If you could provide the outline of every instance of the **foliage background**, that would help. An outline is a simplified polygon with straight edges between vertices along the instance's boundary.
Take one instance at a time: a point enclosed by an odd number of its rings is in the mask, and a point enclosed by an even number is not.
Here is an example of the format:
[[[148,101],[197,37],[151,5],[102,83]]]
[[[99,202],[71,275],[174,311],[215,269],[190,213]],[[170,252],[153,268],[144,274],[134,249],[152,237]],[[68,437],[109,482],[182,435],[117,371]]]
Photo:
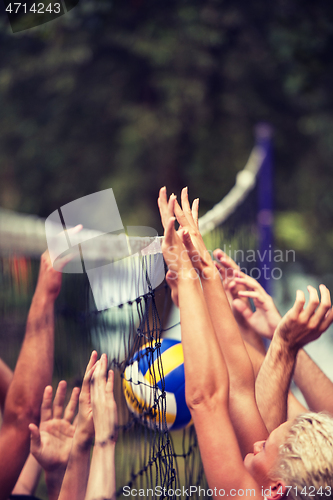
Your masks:
[[[82,0],[71,12],[45,25],[15,34],[11,32],[4,8],[0,28],[0,206],[46,217],[57,207],[81,196],[109,187],[113,188],[125,225],[142,224],[160,228],[156,206],[157,191],[163,184],[176,193],[187,184],[193,196],[199,196],[203,213],[226,194],[233,184],[236,172],[243,167],[253,144],[253,126],[260,121],[268,121],[274,126],[276,234],[277,245],[282,248],[294,248],[311,271],[330,271],[333,240],[332,156],[333,150],[332,83],[333,4],[324,0],[278,0],[274,2],[234,0],[169,0]]]
[[[332,104],[333,69],[333,4],[324,0],[250,0],[112,0],[80,0],[79,4],[69,13],[45,25],[15,34],[10,29],[4,6],[0,3],[0,206],[45,217],[62,205],[87,194],[112,187],[125,225],[147,225],[161,229],[156,204],[158,190],[163,184],[176,193],[187,184],[191,195],[201,199],[201,213],[205,213],[231,189],[237,172],[243,168],[254,142],[253,127],[263,120],[274,126],[275,201],[275,235],[277,248],[295,250],[297,259],[309,273],[333,274],[332,254],[333,246],[333,127]],[[57,373],[75,372],[71,354],[75,352],[76,364],[84,368],[88,347],[82,342],[81,327],[70,326],[71,335],[64,335],[62,322],[58,328],[55,369]],[[7,361],[14,367],[24,328],[26,310],[17,318],[20,328],[12,327],[14,312],[1,302],[1,316],[7,314],[6,328],[2,328],[1,351],[7,350]],[[33,289],[27,292],[27,310]],[[60,306],[68,301],[64,294]]]

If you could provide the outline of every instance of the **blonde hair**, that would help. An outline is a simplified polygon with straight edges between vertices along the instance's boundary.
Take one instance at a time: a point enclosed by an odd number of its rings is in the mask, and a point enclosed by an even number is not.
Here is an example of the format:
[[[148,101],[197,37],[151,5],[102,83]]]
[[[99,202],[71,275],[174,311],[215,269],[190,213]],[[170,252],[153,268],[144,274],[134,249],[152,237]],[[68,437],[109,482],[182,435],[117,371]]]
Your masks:
[[[298,416],[294,421],[289,431],[286,442],[280,448],[276,466],[274,468],[273,476],[283,481],[286,486],[293,486],[288,495],[288,500],[297,500],[308,498],[312,500],[322,500],[326,497],[333,497],[333,418],[327,414],[310,412]]]

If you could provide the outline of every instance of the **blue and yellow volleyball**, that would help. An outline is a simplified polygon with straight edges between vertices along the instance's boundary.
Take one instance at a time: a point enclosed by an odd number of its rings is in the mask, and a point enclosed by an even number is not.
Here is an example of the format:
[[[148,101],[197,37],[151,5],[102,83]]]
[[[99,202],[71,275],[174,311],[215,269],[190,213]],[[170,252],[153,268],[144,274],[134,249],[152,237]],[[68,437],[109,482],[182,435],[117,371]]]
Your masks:
[[[162,339],[159,346],[156,342],[143,346],[133,357],[124,372],[123,383],[123,389],[127,406],[132,413],[137,416],[140,422],[152,428],[175,430],[181,429],[191,424],[191,416],[185,400],[185,382],[183,349],[181,342],[171,339]]]

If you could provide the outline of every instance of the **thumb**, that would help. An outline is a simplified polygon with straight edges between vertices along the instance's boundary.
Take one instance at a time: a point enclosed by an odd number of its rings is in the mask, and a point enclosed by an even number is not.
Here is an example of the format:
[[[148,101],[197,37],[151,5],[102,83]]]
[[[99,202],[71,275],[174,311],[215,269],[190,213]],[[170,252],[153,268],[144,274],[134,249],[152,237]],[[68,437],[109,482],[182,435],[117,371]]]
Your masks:
[[[34,424],[29,424],[30,436],[30,449],[31,453],[35,456],[35,455],[39,450],[41,446],[41,440],[39,428]]]

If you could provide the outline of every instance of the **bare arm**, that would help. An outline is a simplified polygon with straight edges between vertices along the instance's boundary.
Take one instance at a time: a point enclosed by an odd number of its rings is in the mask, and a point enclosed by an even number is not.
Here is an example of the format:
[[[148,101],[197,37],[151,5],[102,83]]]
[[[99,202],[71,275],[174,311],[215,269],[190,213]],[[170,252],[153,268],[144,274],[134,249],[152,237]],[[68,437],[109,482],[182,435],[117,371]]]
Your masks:
[[[272,338],[275,329],[279,321],[279,314],[272,299],[265,291],[257,281],[250,277],[240,273],[240,275],[235,277],[235,282],[242,284],[247,287],[247,290],[238,292],[239,298],[252,297],[256,306],[256,311],[254,312],[247,306],[245,302],[236,298],[234,301],[234,306],[243,317],[249,328],[254,328],[257,333],[268,338]],[[329,411],[333,412],[333,384],[305,352],[303,349],[299,349],[297,356],[294,374],[294,379],[302,392],[311,409],[318,411]],[[256,392],[260,399],[262,391],[263,392],[262,399],[271,386],[274,379],[275,373],[272,380],[270,376],[271,371],[268,369],[267,376],[262,372],[259,378],[256,382]],[[289,394],[289,400],[288,415],[296,415],[300,413],[303,407],[294,397]],[[285,406],[285,396],[284,402],[271,407],[271,418],[273,415],[272,408],[278,412],[277,419],[279,423],[284,417],[286,411]],[[256,364],[258,361],[258,357],[254,352],[248,349],[252,359],[256,358]],[[273,358],[271,361],[267,360],[267,364],[275,366]],[[273,357],[277,355],[271,352],[268,354]],[[315,300],[319,300],[316,296]]]
[[[183,238],[184,243],[192,259],[192,263],[200,276],[205,300],[213,327],[229,373],[230,393],[229,405],[232,421],[241,449],[243,456],[252,451],[254,442],[266,439],[268,434],[256,404],[254,388],[255,382],[252,365],[239,330],[238,326],[231,309],[218,272],[205,246],[197,227],[190,208],[186,188],[182,192],[182,210],[176,202],[175,211],[178,221],[187,232],[188,236]]]
[[[10,494],[16,482],[29,453],[30,435],[28,426],[30,422],[38,423],[43,392],[46,385],[50,383],[53,369],[54,331],[54,303],[61,286],[61,273],[54,271],[51,265],[47,251],[42,256],[39,276],[36,289],[29,312],[24,340],[11,383],[9,387],[5,404],[3,423],[0,433],[0,481],[1,487],[0,500],[5,500]]]
[[[252,451],[254,442],[263,440],[268,437],[268,433],[257,406],[255,396],[255,379],[252,365],[236,322],[226,299],[221,281],[218,275],[210,279],[202,281],[204,294],[210,315],[228,370],[230,382],[230,398],[229,402],[230,412],[234,428],[236,432],[243,456]]]
[[[260,411],[270,432],[287,419],[287,401],[289,388],[298,351],[307,343],[316,339],[326,330],[333,319],[332,309],[328,312],[331,306],[330,295],[327,288],[321,285],[322,300],[318,308],[319,299],[317,292],[313,287],[309,287],[310,298],[308,306],[304,309],[305,298],[303,292],[298,290],[294,306],[282,319],[275,332],[270,346],[257,377],[257,400]]]
[[[322,371],[304,350],[300,350],[297,357],[294,375],[294,380],[297,385],[303,394],[310,409],[315,412],[326,411],[333,415],[333,383]]]
[[[35,491],[38,484],[41,472],[41,467],[34,457],[30,453],[22,470],[18,480],[12,492],[13,495],[33,495]]]
[[[94,436],[94,428],[90,392],[90,381],[94,371],[97,358],[97,352],[93,351],[85,372],[81,391],[79,399],[79,411],[77,424],[73,439],[73,442],[66,471],[58,500],[84,500],[88,481],[90,464],[90,454],[92,443]]]
[[[289,391],[288,395],[288,399],[287,420],[293,420],[296,416],[308,411],[307,408],[302,405],[293,394]],[[256,349],[250,344],[249,345],[245,340],[245,344],[253,366],[255,377],[257,377],[264,359],[264,355]],[[256,384],[256,392],[261,389]],[[272,412],[274,408],[271,408]]]
[[[287,420],[287,408],[288,394],[294,366],[297,353],[290,352],[286,344],[273,339],[268,351],[259,371],[256,381],[256,397],[259,409],[269,432],[270,432]]]
[[[117,435],[117,409],[113,394],[113,389],[114,373],[110,370],[106,380],[107,370],[107,358],[104,353],[96,367],[91,386],[91,395],[95,432],[95,440],[86,495],[85,500],[107,499],[112,500],[116,500],[115,459],[115,450]]]
[[[60,381],[57,390],[52,406],[52,386],[47,386],[44,391],[43,400],[41,410],[41,421],[39,427],[31,423],[29,427],[31,434],[31,452],[37,460],[44,470],[49,500],[57,500],[58,498],[67,465],[72,444],[75,427],[72,423],[76,409],[79,395],[79,388],[74,388],[69,402],[64,413],[64,406],[67,385],[65,381]]]
[[[163,222],[165,226],[165,236],[162,246],[163,254],[170,271],[178,275],[178,288],[185,370],[185,391],[187,403],[191,412],[198,438],[201,455],[210,488],[223,488],[227,489],[244,487],[253,488],[260,499],[261,495],[259,487],[244,467],[236,436],[230,418],[228,404],[229,388],[228,371],[213,328],[201,287],[199,278],[194,269],[181,242],[174,229],[174,219],[169,217],[173,214],[173,208],[174,198],[171,197],[166,209],[164,199],[159,199],[159,204]]]
[[[214,263],[220,274],[223,283],[224,289],[234,316],[236,320],[241,334],[244,341],[251,345],[264,355],[266,354],[266,349],[263,341],[259,334],[254,329],[249,327],[248,321],[244,317],[234,306],[234,299],[239,298],[239,292],[247,290],[246,286],[240,283],[235,283],[235,277],[241,275],[241,270],[234,260],[220,249],[216,249],[213,253],[215,259]],[[244,306],[251,310],[251,306],[248,297],[241,297],[241,301],[244,302]]]

